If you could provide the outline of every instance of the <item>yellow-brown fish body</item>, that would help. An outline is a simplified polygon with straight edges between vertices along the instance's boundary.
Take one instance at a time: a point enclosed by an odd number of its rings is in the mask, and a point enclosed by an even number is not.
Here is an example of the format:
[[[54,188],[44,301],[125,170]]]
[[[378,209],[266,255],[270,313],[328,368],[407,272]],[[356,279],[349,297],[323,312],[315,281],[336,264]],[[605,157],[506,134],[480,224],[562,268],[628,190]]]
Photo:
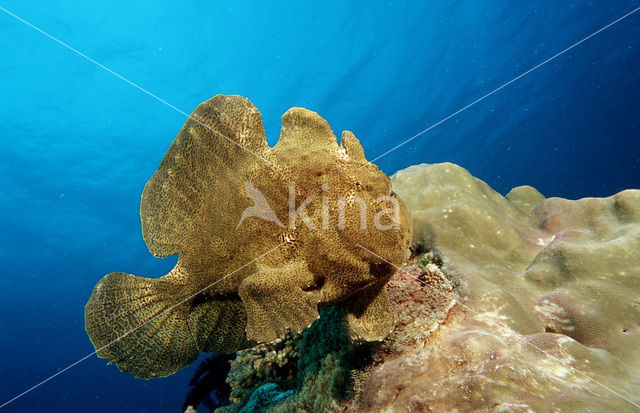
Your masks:
[[[279,142],[272,148],[267,145],[259,111],[244,97],[219,95],[199,105],[186,122],[143,191],[141,206],[142,233],[151,253],[159,257],[180,254],[175,268],[161,279],[150,279],[122,273],[110,273],[97,284],[84,312],[87,331],[100,356],[111,359],[122,370],[144,378],[166,376],[193,362],[200,352],[230,352],[251,346],[256,341],[272,341],[289,328],[300,332],[318,318],[317,306],[340,304],[347,308],[349,322],[355,333],[368,340],[382,340],[393,328],[393,315],[384,286],[395,268],[404,261],[411,238],[410,217],[405,205],[392,193],[390,179],[365,159],[363,149],[351,132],[343,132],[340,147],[327,122],[314,112],[295,107],[285,113]]]

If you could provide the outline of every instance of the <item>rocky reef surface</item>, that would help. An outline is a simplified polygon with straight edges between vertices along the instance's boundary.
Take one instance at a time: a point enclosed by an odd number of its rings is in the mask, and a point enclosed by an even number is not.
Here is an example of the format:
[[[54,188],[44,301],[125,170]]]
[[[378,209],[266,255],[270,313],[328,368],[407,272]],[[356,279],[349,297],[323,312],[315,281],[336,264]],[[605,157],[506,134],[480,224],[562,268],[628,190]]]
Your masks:
[[[355,338],[340,307],[323,309],[320,319],[300,334],[291,334],[276,343],[240,352],[228,380],[232,387],[232,404],[223,411],[315,412],[320,411],[365,412],[483,411],[488,412],[523,411],[639,411],[640,403],[640,190],[626,190],[607,198],[585,198],[576,201],[544,197],[532,187],[517,187],[504,197],[459,166],[445,163],[410,167],[392,176],[394,190],[405,202],[413,215],[413,258],[409,264],[399,269],[388,284],[389,297],[396,314],[396,327],[384,341],[368,343]]]

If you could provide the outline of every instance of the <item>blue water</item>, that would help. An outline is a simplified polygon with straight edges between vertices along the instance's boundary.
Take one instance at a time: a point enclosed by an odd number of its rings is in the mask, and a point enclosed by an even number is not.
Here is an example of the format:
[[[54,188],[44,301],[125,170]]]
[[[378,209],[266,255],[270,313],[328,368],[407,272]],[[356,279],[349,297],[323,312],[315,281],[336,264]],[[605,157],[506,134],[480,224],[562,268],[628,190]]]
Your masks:
[[[304,106],[323,115],[336,132],[349,128],[359,137],[370,160],[639,6],[640,1],[512,1],[258,2],[166,1],[112,2],[0,0],[3,7],[185,112],[217,93],[246,95],[261,110],[270,144],[277,142],[281,115],[291,106]],[[149,254],[141,237],[138,211],[141,191],[185,119],[183,115],[0,10],[0,223],[0,404],[94,351],[83,327],[83,309],[95,283],[106,273],[117,270],[154,277],[166,273],[176,259],[157,260]],[[625,188],[640,187],[640,11],[376,161],[387,174],[419,162],[451,161],[461,165],[502,193],[520,184],[532,184],[548,197],[607,196]],[[7,406],[3,411],[179,412],[194,365],[169,378],[150,381],[138,380],[93,355]]]

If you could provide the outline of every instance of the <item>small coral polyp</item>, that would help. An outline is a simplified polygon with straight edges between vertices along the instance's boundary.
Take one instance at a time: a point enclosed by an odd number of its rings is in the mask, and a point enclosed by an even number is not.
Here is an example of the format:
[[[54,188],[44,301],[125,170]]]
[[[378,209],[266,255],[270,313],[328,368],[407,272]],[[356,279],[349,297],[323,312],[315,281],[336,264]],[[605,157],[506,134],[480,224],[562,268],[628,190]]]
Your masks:
[[[192,363],[200,352],[229,353],[281,337],[287,329],[300,332],[318,318],[318,306],[340,305],[346,308],[351,329],[364,340],[381,340],[389,334],[395,321],[385,287],[396,266],[403,264],[411,239],[411,216],[402,202],[396,199],[396,210],[389,214],[379,199],[394,198],[389,178],[365,158],[362,146],[351,132],[344,131],[340,146],[328,123],[315,112],[295,107],[283,114],[280,139],[274,147],[268,147],[260,113],[246,97],[218,95],[198,106],[186,122],[143,191],[140,210],[143,237],[151,253],[158,258],[178,254],[178,262],[171,272],[157,280],[119,272],[107,274],[95,287],[85,309],[85,327],[99,355],[138,377],[149,378],[169,375]],[[366,208],[364,216],[347,212],[340,216],[337,208],[323,208],[323,199],[335,206],[357,187],[358,198]],[[309,226],[303,219],[316,223],[341,221],[343,225]],[[304,213],[289,216],[291,202],[296,213],[304,201]],[[281,232],[285,217],[289,217],[289,232]],[[288,188],[293,182],[296,188],[292,195]]]

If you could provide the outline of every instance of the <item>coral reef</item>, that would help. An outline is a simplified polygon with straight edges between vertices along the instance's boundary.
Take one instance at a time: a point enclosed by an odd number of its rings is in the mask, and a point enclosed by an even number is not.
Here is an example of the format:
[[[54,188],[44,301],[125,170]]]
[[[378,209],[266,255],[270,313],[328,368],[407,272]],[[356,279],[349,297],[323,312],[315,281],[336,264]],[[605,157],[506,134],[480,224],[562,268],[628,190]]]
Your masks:
[[[268,343],[262,343],[249,349],[239,351],[235,360],[231,362],[231,368],[227,380],[232,389],[230,401],[234,403],[244,403],[255,389],[267,382],[276,383],[288,389],[295,387],[297,372],[299,344],[302,338],[301,334],[288,330],[284,336]]]
[[[515,188],[506,199],[457,165],[445,164],[412,166],[392,176],[394,189],[404,200],[411,211],[414,223],[413,248],[440,256],[442,265],[432,258],[421,258],[423,267],[444,277],[447,281],[428,283],[432,292],[453,303],[446,316],[440,320],[426,340],[406,340],[384,356],[384,360],[370,369],[355,403],[345,407],[350,411],[634,411],[640,408],[640,354],[637,347],[640,325],[640,190],[626,190],[608,198],[587,198],[575,201],[556,198],[545,199],[531,187]],[[428,317],[418,314],[407,327],[400,324],[387,341],[393,341],[411,328],[411,324],[433,325]],[[390,283],[390,297],[396,302]]]
[[[348,323],[357,335],[368,340],[382,340],[392,329],[394,320],[385,285],[394,270],[406,257],[411,237],[410,213],[393,192],[389,178],[366,159],[361,145],[351,132],[343,132],[340,147],[328,123],[316,113],[296,107],[283,114],[280,139],[274,147],[268,147],[259,110],[244,97],[218,95],[198,106],[186,122],[143,191],[140,210],[143,237],[151,253],[158,257],[180,255],[174,270],[157,280],[119,272],[110,273],[97,283],[85,309],[85,327],[99,357],[106,358],[137,377],[150,378],[169,375],[193,362],[201,351],[212,353],[232,352],[281,337],[287,329],[302,331],[318,318],[318,306],[339,305],[346,307]]]
[[[393,354],[409,346],[428,342],[430,336],[446,319],[457,303],[457,293],[459,281],[453,277],[445,275],[441,269],[442,262],[439,256],[433,251],[429,251],[417,257],[414,264],[402,268],[394,274],[388,285],[390,299],[397,316],[397,322],[395,328],[387,339],[382,342],[381,349],[388,354]]]
[[[505,197],[508,200],[525,215],[529,215],[545,198],[541,193],[531,186],[525,185],[513,188]]]
[[[263,412],[268,410],[293,394],[294,390],[282,391],[277,384],[268,382],[253,391],[249,399],[244,406],[237,410],[238,413],[246,413]]]
[[[337,410],[340,402],[351,395],[354,385],[354,378],[371,364],[374,351],[379,344],[375,342],[367,342],[356,338],[351,330],[346,311],[340,307],[322,308],[321,316],[311,327],[303,332],[303,337],[299,347],[298,378],[298,385],[295,394],[273,409],[272,412],[328,412]]]
[[[272,343],[265,343],[250,349],[239,352],[238,359],[234,362],[228,380],[232,388],[231,400],[233,405],[217,410],[217,412],[265,411],[274,412],[299,412],[334,411],[339,408],[339,403],[351,395],[357,375],[371,364],[371,357],[378,345],[355,338],[347,320],[348,316],[343,307],[329,307],[320,309],[321,317],[309,328],[300,334],[289,332],[285,338]],[[277,360],[287,360],[283,368]],[[252,410],[261,405],[264,410]]]

